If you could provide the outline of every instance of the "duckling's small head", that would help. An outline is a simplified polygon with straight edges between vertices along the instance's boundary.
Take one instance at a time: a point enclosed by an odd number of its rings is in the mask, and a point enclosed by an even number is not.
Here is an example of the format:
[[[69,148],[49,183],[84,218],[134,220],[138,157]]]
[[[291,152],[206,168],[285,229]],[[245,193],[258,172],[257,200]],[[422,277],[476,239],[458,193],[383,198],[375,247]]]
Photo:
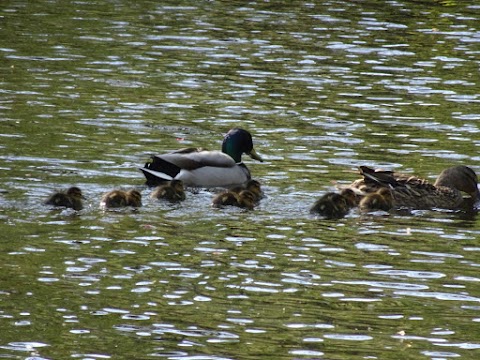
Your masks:
[[[183,192],[184,190],[184,185],[182,180],[175,180],[175,179],[170,181],[170,185],[175,191],[179,192]]]
[[[245,189],[250,191],[258,198],[260,198],[262,194],[261,186],[260,182],[254,179],[250,179],[247,183],[246,182]]]
[[[240,207],[243,207],[251,210],[252,208],[253,210],[254,206],[256,200],[256,196],[251,191],[247,190],[242,190],[238,195],[238,203]]]
[[[140,192],[138,190],[132,189],[128,191],[127,192],[127,202],[128,206],[136,207],[140,207],[142,205],[141,201],[142,197]]]
[[[355,192],[351,189],[347,188],[341,190],[340,194],[345,200],[347,206],[350,207],[354,207],[357,203],[357,196]]]
[[[378,190],[377,191],[376,193],[382,197],[386,201],[391,201],[393,200],[393,196],[391,191],[390,189],[386,187],[383,187]]]
[[[75,187],[71,187],[67,190],[66,194],[71,197],[74,198],[80,199],[84,198],[81,190],[80,189],[80,188],[73,186]]]

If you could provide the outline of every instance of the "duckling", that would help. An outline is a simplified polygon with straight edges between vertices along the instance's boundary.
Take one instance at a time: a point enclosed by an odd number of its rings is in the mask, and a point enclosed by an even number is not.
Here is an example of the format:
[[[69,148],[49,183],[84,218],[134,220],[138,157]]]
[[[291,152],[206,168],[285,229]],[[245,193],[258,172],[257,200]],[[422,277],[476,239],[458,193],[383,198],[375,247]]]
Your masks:
[[[141,195],[139,191],[132,189],[127,191],[119,190],[114,190],[104,194],[102,197],[100,204],[101,207],[110,208],[116,208],[129,206],[134,207],[141,207]]]
[[[255,194],[252,191],[248,190],[242,190],[238,195],[238,202],[237,206],[241,208],[244,208],[249,210],[253,210],[256,202],[257,202],[257,198]]]
[[[384,187],[373,193],[368,194],[362,198],[359,204],[359,209],[362,211],[373,211],[377,210],[388,211],[393,208],[393,197],[391,192],[388,188]]]
[[[227,191],[222,192],[218,194],[212,199],[212,204],[211,202],[212,207],[217,207],[217,208],[225,206],[237,206],[238,202],[238,194],[232,191]]]
[[[354,190],[353,190],[349,188],[345,188],[340,191],[340,195],[343,197],[344,197],[346,203],[349,208],[355,207],[358,203],[359,202],[359,198]]]
[[[311,213],[317,213],[324,217],[328,219],[339,219],[345,216],[349,211],[352,207],[356,205],[356,196],[354,191],[350,189],[343,189],[340,193],[330,192],[324,194],[321,198],[316,201],[310,210]]]
[[[262,193],[260,182],[256,180],[252,179],[250,179],[245,185],[241,186],[237,186],[229,190],[238,194],[242,191],[246,190],[250,191],[254,196],[255,198],[255,202],[259,202],[263,196],[263,191]]]
[[[54,205],[52,206],[71,208],[77,211],[83,209],[82,199],[84,198],[81,191],[78,187],[71,187],[65,192],[63,191],[52,194],[45,202],[46,205]]]
[[[262,191],[260,182],[254,179],[252,179],[248,181],[245,186],[245,189],[250,191],[255,196],[256,202],[260,201],[260,200],[263,196],[263,191]]]
[[[227,190],[216,195],[212,200],[212,207],[234,206],[242,208],[245,208],[249,210],[253,210],[256,202],[256,196],[251,191],[247,190],[243,190],[238,193],[230,190]]]
[[[170,202],[177,202],[185,200],[186,198],[184,190],[183,181],[179,180],[171,180],[163,185],[157,186],[151,195],[151,198],[164,199]]]

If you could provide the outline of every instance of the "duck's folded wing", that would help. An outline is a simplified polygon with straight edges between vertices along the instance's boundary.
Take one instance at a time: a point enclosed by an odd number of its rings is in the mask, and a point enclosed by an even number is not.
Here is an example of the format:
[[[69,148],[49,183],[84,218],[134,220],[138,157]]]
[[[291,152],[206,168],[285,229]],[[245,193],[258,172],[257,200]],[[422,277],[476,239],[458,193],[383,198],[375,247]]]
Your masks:
[[[365,183],[373,183],[384,186],[387,185],[396,186],[398,185],[397,180],[394,176],[394,173],[391,171],[379,170],[377,169],[375,170],[366,166],[360,166],[359,170],[361,175],[363,175]]]
[[[220,167],[224,168],[233,167],[236,165],[235,161],[228,155],[219,151],[207,151],[194,151],[186,153],[179,153],[177,152],[160,155],[154,157],[154,161],[162,162],[162,166],[167,162],[183,170],[194,170],[203,167]]]

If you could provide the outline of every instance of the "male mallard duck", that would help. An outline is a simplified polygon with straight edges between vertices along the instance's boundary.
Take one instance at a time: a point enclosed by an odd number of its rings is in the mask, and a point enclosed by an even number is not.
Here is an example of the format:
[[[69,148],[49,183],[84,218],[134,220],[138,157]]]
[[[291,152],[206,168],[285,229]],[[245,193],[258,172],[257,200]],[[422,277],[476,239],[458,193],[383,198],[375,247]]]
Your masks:
[[[153,198],[160,199],[164,199],[171,202],[176,202],[185,200],[186,196],[184,190],[183,182],[180,180],[172,180],[162,185],[157,186],[150,196]]]
[[[392,207],[397,208],[404,207],[416,209],[427,209],[434,208],[455,209],[459,208],[462,204],[464,200],[462,194],[464,192],[471,196],[474,201],[480,200],[480,192],[478,188],[478,182],[476,173],[470,168],[466,166],[459,165],[443,170],[433,185],[426,180],[418,177],[405,174],[396,173],[391,171],[375,170],[365,166],[360,166],[360,173],[364,177],[352,183],[350,187],[365,194],[371,193],[383,188],[389,189],[393,198]]]
[[[216,195],[212,200],[212,207],[234,206],[242,208],[245,208],[249,210],[253,210],[256,202],[257,202],[255,194],[248,190],[243,190],[238,193],[230,190],[227,190]]]
[[[378,210],[389,211],[393,206],[393,198],[390,188],[384,187],[379,189],[375,192],[366,194],[359,202],[359,209],[362,211],[374,211]]]
[[[141,195],[139,191],[132,189],[127,191],[119,190],[115,190],[105,193],[102,197],[100,204],[101,207],[110,208],[128,207],[126,206],[134,207],[141,207]]]
[[[318,199],[310,210],[311,213],[317,213],[322,216],[328,219],[338,219],[344,217],[348,213],[351,208],[355,206],[357,202],[356,195],[354,191],[350,189],[343,189],[340,193],[328,192]]]
[[[60,207],[64,207],[71,208],[75,210],[80,210],[83,208],[82,199],[84,198],[81,191],[78,187],[70,187],[67,191],[63,192],[57,192],[51,195],[45,202],[46,205],[51,205]]]
[[[256,160],[263,161],[261,157],[255,152],[251,135],[248,131],[238,128],[233,128],[225,136],[222,145],[222,151],[209,151],[204,149],[192,148],[183,149],[165,154],[152,156],[152,160],[145,165],[141,170],[147,179],[146,184],[149,186],[155,186],[173,179],[182,180],[185,186],[198,187],[229,187],[243,184],[250,179],[250,173],[247,167],[243,163],[241,159],[243,152]]]

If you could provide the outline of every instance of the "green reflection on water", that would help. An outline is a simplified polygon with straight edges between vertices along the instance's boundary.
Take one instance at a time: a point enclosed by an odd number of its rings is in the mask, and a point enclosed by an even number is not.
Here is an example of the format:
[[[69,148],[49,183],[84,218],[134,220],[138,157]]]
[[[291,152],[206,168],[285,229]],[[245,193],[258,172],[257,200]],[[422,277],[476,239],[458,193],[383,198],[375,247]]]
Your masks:
[[[361,216],[354,212],[337,223],[311,217],[307,210],[321,193],[356,179],[355,166],[366,163],[401,169],[433,179],[443,168],[457,162],[477,166],[475,150],[478,114],[470,106],[479,100],[475,88],[478,65],[473,48],[478,26],[473,7],[457,6],[453,11],[436,5],[333,2],[324,4],[211,2],[166,2],[64,3],[7,1],[2,9],[0,87],[2,92],[0,130],[0,221],[3,279],[1,288],[2,352],[5,356],[88,357],[92,354],[128,358],[202,356],[234,358],[318,358],[375,357],[385,359],[410,358],[446,350],[453,356],[469,357],[470,351],[457,344],[477,345],[477,216],[440,212]],[[186,202],[175,206],[150,201],[138,168],[152,154],[191,145],[219,149],[223,132],[240,125],[252,131],[257,149],[267,160],[264,164],[246,162],[268,195],[254,212],[210,209],[211,192],[188,192]],[[97,208],[102,193],[115,187],[141,188],[145,206],[137,211],[104,212]],[[87,195],[85,211],[77,213],[46,208],[41,203],[51,190],[79,185]],[[21,342],[39,342],[49,346],[43,347],[12,346]]]

